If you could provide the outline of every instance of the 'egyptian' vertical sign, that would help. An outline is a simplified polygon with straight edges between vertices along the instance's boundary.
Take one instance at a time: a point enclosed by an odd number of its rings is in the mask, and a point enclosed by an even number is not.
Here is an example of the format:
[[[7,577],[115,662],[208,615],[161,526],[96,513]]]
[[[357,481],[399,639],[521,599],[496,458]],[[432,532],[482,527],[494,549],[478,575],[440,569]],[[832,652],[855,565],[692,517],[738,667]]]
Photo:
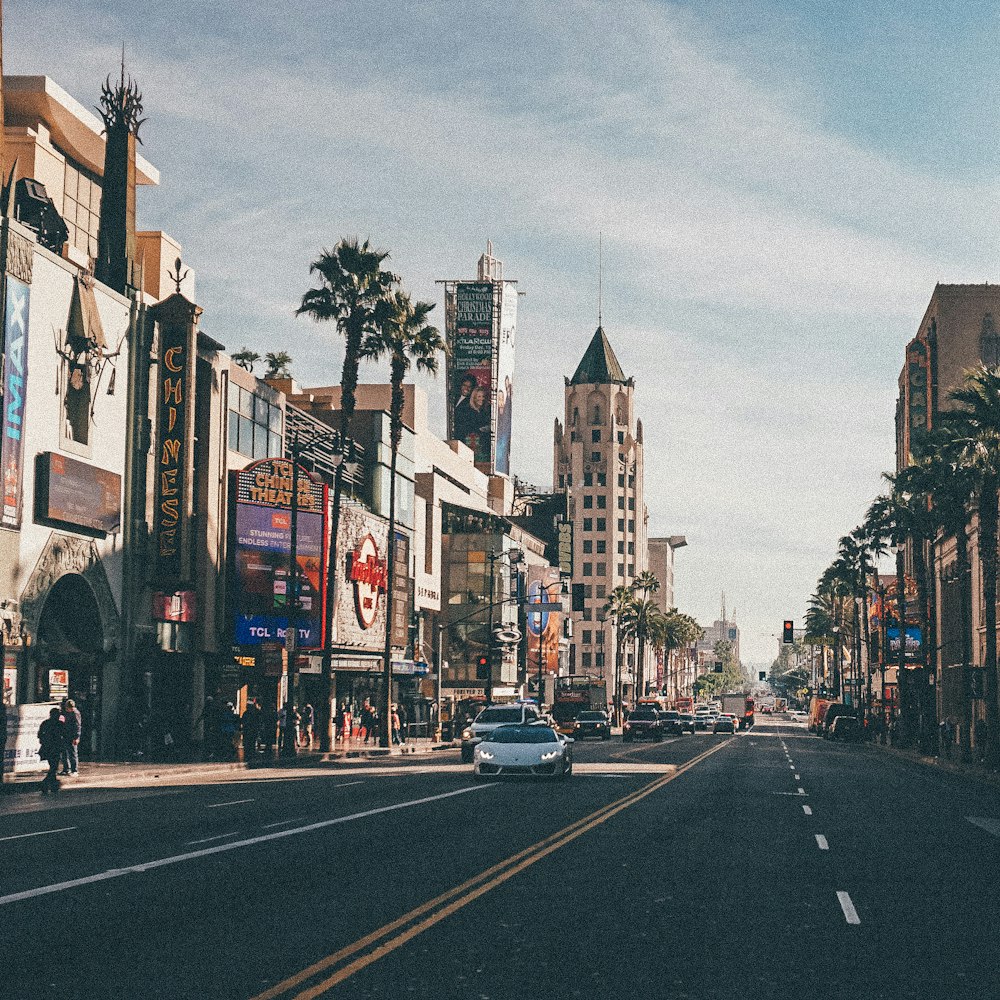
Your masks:
[[[0,514],[0,525],[7,528],[18,528],[21,522],[24,451],[24,424],[27,382],[26,377],[28,354],[28,320],[30,293],[29,285],[7,274],[6,281],[4,324],[4,359],[2,433],[0,444],[0,468],[2,472],[2,510]]]
[[[158,371],[155,450],[155,505],[153,515],[153,533],[158,580],[160,584],[190,580],[191,575],[191,555],[190,532],[193,492],[195,373],[196,353],[196,322],[202,310],[180,295],[176,294],[151,309],[159,328]]]

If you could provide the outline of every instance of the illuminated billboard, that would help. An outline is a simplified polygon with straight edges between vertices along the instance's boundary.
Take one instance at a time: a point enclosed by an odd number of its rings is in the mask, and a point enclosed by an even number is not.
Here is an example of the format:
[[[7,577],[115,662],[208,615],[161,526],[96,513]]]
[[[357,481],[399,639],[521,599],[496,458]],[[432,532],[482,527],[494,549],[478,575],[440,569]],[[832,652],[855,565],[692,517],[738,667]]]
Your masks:
[[[494,341],[494,286],[492,282],[471,282],[456,284],[452,326],[449,338],[450,351],[448,388],[449,394],[449,438],[461,441],[473,449],[476,464],[489,465],[492,460]]]
[[[289,600],[292,595],[291,552],[291,506],[293,475],[292,462],[282,459],[265,459],[236,474],[235,535],[234,541],[235,579],[235,616],[234,641],[242,646],[284,642],[288,623]],[[305,650],[323,647],[323,598],[324,486],[313,482],[306,471],[300,469],[298,480],[298,508],[296,516],[296,582],[298,647]]]
[[[538,672],[540,654],[544,673],[557,675],[559,668],[559,643],[562,626],[562,613],[549,611],[531,612],[531,605],[541,603],[558,603],[562,601],[559,571],[556,567],[536,566],[526,567],[527,601],[525,608],[527,629],[526,668],[529,675]]]

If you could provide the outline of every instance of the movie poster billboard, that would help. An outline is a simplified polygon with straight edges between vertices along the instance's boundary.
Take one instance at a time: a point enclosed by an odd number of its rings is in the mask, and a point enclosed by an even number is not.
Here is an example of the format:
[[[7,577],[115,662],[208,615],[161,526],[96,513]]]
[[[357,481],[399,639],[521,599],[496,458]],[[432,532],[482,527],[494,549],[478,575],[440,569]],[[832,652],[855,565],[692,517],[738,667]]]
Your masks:
[[[450,439],[462,441],[473,450],[475,463],[489,467],[493,461],[494,354],[494,282],[470,282],[456,284],[454,295],[453,324],[450,337],[448,429]]]
[[[292,462],[282,459],[265,459],[237,473],[235,524],[235,615],[234,642],[241,645],[283,644],[288,626],[289,600],[293,593],[291,569],[291,505],[293,474]],[[295,595],[298,604],[297,625],[298,649],[322,648],[324,508],[325,487],[312,481],[306,471],[299,469],[298,493]]]
[[[542,566],[528,566],[526,572],[526,619],[527,631],[526,668],[529,674],[538,673],[540,650],[544,673],[557,676],[559,668],[559,643],[562,627],[562,613],[549,611],[531,612],[531,605],[541,603],[562,602],[559,571],[556,567]]]
[[[24,428],[28,350],[28,318],[30,286],[7,274],[6,279],[3,350],[5,358],[2,392],[2,437],[0,441],[0,469],[2,473],[2,508],[0,512],[0,526],[16,529],[21,524],[24,451]]]
[[[516,321],[517,317],[517,285],[513,282],[504,282],[501,287],[502,296],[501,301],[497,372],[495,390],[493,394],[496,411],[495,425],[496,429],[494,468],[497,473],[509,475],[513,406],[513,389]]]
[[[379,653],[383,651],[386,623],[386,594],[391,582],[388,566],[388,525],[386,520],[357,505],[345,505],[341,511],[338,533],[338,558],[335,617],[335,640],[338,646]]]

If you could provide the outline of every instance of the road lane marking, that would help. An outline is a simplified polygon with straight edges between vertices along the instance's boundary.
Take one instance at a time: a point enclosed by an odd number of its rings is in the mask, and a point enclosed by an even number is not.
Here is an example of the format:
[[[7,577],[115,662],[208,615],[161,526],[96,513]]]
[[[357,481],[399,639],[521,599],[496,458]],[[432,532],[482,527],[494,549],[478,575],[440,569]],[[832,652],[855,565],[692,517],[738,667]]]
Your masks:
[[[807,794],[800,788],[797,792],[772,792],[772,794],[786,796],[792,796],[796,797],[801,796]]]
[[[3,837],[0,837],[0,842],[5,841],[10,841],[27,838],[53,834],[61,832],[65,832],[77,829],[76,825],[71,827],[54,829]]]
[[[846,891],[837,891],[837,897],[845,917],[847,924],[859,925],[861,920],[849,895]]]
[[[812,815],[812,811],[811,807],[807,805],[803,805],[802,807],[805,815],[809,816]]]
[[[208,804],[205,808],[218,808],[249,803],[255,801],[252,797],[247,799],[239,800],[234,800],[220,803]]]
[[[801,795],[805,795],[806,794],[804,788],[798,786],[797,790],[797,794]]]
[[[968,822],[990,833],[995,836],[1000,837],[1000,820],[990,818],[966,816]]]
[[[232,832],[207,838],[199,839],[186,842],[185,846],[191,846],[215,841],[238,835],[239,831],[234,831]]]
[[[820,850],[829,850],[829,845],[827,840],[825,836],[821,834],[816,834],[815,837],[817,845]]]
[[[262,825],[261,829],[268,829],[284,825],[288,825],[293,823],[300,822],[305,818],[303,817],[297,817],[299,818],[294,818],[270,823]]]
[[[104,872],[6,895],[0,897],[0,907],[47,894],[60,892],[134,873],[142,873],[159,868],[322,829],[356,820],[425,804],[495,787],[493,784],[483,784],[372,809],[307,825],[289,830],[281,830],[249,838],[117,869],[110,869]]]
[[[312,1000],[405,944],[421,933],[555,851],[661,788],[729,744],[728,740],[714,746],[682,765],[675,771],[601,808],[491,867],[378,929],[311,965],[256,996],[250,1000],[272,1000],[289,992],[373,945],[373,949],[344,965],[329,977],[295,995],[293,1000]]]
[[[796,772],[793,776],[795,780],[800,780],[800,775],[797,773]]]
[[[335,785],[334,787],[337,788],[349,787],[366,783],[360,780]]]

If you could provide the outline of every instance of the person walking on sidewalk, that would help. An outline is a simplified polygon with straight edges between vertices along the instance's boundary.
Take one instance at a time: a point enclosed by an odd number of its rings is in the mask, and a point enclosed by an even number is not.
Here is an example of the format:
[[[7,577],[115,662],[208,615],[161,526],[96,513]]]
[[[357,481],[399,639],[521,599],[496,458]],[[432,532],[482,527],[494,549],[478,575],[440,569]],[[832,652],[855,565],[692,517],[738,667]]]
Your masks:
[[[311,749],[313,738],[315,716],[314,709],[311,703],[306,703],[301,714],[301,746],[306,749]]]
[[[48,771],[41,785],[42,794],[57,793],[60,788],[57,773],[64,750],[64,722],[60,709],[54,706],[50,711],[49,718],[43,721],[38,729],[39,749],[39,757],[48,763]]]
[[[241,721],[243,736],[244,757],[258,753],[258,743],[261,727],[261,710],[256,698],[252,698],[248,704]]]
[[[82,719],[73,699],[65,698],[62,702],[62,715],[64,723],[64,747],[61,759],[61,774],[75,777],[78,773],[78,753],[82,727]]]
[[[391,721],[392,737],[392,742],[398,746],[401,742],[401,722],[398,707],[395,703],[392,707]]]
[[[374,714],[370,699],[366,698],[361,709],[359,736],[366,746],[375,733],[374,718]]]

